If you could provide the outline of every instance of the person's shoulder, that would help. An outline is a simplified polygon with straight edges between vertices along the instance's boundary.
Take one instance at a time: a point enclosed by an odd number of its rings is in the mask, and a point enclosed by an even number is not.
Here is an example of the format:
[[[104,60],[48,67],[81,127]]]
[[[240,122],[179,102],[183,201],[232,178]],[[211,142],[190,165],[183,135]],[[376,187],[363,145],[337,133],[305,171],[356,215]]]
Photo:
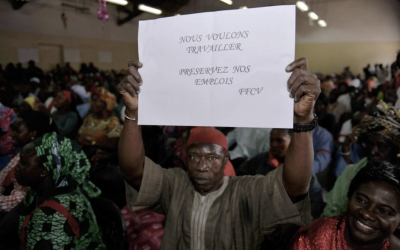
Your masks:
[[[302,227],[299,232],[303,235],[319,237],[323,233],[329,233],[329,231],[336,232],[339,223],[342,218],[342,216],[335,216],[333,217],[322,217],[315,220],[311,222],[310,226],[306,227]]]

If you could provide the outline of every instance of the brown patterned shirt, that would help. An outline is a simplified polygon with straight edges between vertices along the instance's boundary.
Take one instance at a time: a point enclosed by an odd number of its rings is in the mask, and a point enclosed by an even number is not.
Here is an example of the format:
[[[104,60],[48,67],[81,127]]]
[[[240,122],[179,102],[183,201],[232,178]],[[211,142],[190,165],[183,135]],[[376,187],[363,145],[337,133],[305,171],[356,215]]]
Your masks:
[[[280,224],[292,223],[302,226],[310,224],[310,205],[308,196],[294,205],[286,192],[282,180],[282,168],[277,168],[265,176],[235,176],[225,177],[223,191],[218,190],[199,200],[186,172],[179,168],[165,169],[146,158],[141,186],[139,193],[126,182],[126,191],[128,207],[133,211],[148,207],[159,207],[167,216],[163,240],[161,250],[205,249],[209,250],[226,249],[259,249],[265,235],[270,233]],[[198,207],[203,201],[206,208],[202,210]],[[196,214],[192,215],[193,210]]]

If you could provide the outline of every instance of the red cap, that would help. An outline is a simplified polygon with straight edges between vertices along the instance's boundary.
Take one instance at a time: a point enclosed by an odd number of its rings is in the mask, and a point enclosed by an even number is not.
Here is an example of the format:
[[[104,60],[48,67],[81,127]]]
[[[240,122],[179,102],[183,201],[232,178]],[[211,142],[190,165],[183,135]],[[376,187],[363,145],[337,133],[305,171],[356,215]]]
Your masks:
[[[224,134],[216,129],[211,127],[195,127],[197,128],[193,128],[190,132],[190,135],[187,143],[187,147],[194,143],[206,143],[215,144],[219,145],[227,150],[228,150],[227,144],[227,140]]]

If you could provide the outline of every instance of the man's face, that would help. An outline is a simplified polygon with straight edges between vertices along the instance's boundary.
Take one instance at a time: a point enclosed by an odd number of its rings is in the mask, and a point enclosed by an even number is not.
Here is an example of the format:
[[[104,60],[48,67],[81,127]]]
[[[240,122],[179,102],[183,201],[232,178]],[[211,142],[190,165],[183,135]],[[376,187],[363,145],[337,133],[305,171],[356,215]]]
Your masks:
[[[285,157],[288,148],[291,140],[291,137],[286,129],[274,129],[271,131],[270,140],[270,151],[275,158],[281,158]]]
[[[205,195],[209,193],[219,189],[222,184],[224,175],[224,168],[227,163],[228,159],[228,154],[226,150],[222,147],[218,145],[214,144],[202,143],[196,143],[189,146],[188,151],[188,174],[191,181],[194,187],[200,194]]]

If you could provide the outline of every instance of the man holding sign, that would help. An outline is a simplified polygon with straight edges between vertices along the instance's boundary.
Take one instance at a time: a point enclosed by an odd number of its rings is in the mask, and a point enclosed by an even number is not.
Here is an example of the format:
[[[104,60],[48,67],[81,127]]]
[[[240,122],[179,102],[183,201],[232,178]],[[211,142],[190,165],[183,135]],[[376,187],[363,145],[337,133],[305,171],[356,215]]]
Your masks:
[[[138,95],[143,81],[137,69],[143,66],[140,62],[129,62],[129,74],[118,87],[126,107],[126,117],[119,144],[119,157],[121,170],[126,180],[127,201],[130,210],[137,210],[146,207],[160,207],[167,217],[161,249],[258,249],[265,235],[269,234],[280,224],[293,223],[299,225],[307,225],[310,221],[310,208],[308,194],[308,189],[313,169],[313,154],[312,131],[315,127],[316,118],[313,114],[313,108],[320,92],[320,83],[316,76],[308,71],[307,60],[303,58],[293,62],[286,67],[286,71],[292,73],[287,83],[287,89],[294,101],[294,133],[283,165],[265,176],[224,177],[223,173],[229,157],[225,142],[213,128],[197,128],[192,130],[188,144],[188,174],[181,169],[163,169],[145,156],[140,127],[137,123],[138,111]]]

